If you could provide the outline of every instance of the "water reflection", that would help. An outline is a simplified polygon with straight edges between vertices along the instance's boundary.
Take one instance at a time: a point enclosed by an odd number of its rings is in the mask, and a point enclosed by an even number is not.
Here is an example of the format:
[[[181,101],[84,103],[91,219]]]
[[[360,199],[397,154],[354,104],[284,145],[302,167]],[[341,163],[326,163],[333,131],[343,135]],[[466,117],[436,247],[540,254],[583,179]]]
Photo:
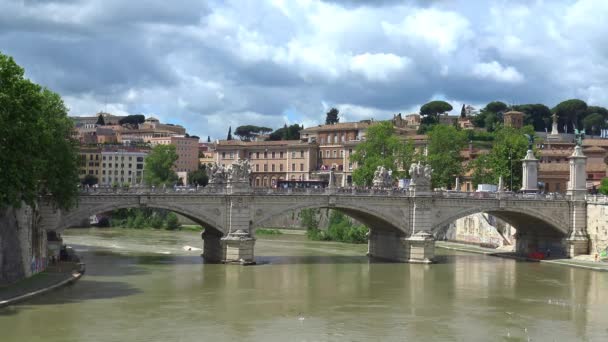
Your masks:
[[[81,231],[66,235],[67,239],[79,242],[88,266],[87,274],[82,281],[47,298],[38,300],[0,312],[0,330],[3,334],[2,341],[105,341],[126,340],[167,341],[233,340],[252,341],[320,340],[325,341],[364,340],[453,340],[482,341],[506,339],[524,340],[605,340],[608,336],[605,324],[608,311],[608,274],[577,269],[440,250],[442,262],[434,265],[414,265],[394,263],[371,262],[364,256],[365,246],[318,243],[284,237],[258,241],[256,251],[261,265],[245,267],[234,265],[204,264],[198,254],[184,251],[183,245],[196,246],[200,239],[197,234],[180,233],[170,238],[163,232],[115,232],[111,234]],[[41,322],[33,333],[32,322]],[[162,235],[155,240],[155,233]]]

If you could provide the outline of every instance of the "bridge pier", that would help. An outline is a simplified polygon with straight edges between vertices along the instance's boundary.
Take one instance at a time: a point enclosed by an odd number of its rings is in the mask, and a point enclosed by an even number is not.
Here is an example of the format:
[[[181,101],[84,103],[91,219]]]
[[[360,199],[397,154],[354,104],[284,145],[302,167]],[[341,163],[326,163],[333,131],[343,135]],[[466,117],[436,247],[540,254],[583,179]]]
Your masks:
[[[367,254],[369,257],[392,261],[408,263],[433,263],[435,242],[433,236],[425,232],[420,232],[410,237],[406,237],[396,232],[387,231],[374,229],[370,229],[368,236],[368,250]]]
[[[215,231],[209,229],[205,229],[201,236],[203,240],[203,250],[202,257],[208,262],[222,262],[224,259],[224,250],[221,239],[222,235],[218,232],[213,232]]]

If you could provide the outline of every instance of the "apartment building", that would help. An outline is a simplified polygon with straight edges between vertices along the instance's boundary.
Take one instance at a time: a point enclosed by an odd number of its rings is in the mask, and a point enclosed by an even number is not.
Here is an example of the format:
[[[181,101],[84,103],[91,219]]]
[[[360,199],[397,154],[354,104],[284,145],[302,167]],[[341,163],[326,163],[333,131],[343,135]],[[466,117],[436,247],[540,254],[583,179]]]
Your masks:
[[[78,157],[79,177],[81,181],[83,180],[86,175],[93,175],[99,178],[99,176],[101,173],[101,149],[96,147],[81,147],[78,151]]]
[[[178,159],[175,164],[174,170],[178,173],[185,173],[197,170],[199,166],[199,139],[176,135],[172,136],[164,137],[156,137],[150,138],[150,143],[152,147],[159,145],[173,145],[176,147],[176,151],[178,155]]]
[[[127,184],[132,185],[139,184],[143,184],[144,169],[145,159],[148,154],[149,150],[132,148],[115,147],[101,150],[101,175],[99,178],[99,185]]]

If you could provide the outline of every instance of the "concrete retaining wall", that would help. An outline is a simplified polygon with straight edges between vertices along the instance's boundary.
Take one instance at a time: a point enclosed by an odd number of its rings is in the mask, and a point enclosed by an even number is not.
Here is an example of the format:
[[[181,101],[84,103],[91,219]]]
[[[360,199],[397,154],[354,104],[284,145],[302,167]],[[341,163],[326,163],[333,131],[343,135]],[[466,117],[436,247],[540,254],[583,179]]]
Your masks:
[[[590,248],[589,253],[593,255],[608,248],[608,203],[598,203],[594,204],[588,203],[587,208],[587,230],[590,240]]]

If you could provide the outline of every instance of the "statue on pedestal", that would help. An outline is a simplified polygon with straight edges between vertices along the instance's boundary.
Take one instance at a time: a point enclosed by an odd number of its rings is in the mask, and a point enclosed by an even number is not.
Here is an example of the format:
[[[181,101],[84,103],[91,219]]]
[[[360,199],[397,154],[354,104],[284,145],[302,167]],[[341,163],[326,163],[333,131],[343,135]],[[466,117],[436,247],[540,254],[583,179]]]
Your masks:
[[[375,172],[374,173],[374,177],[372,183],[374,187],[385,188],[391,188],[393,185],[391,171],[382,166],[378,166]]]
[[[409,172],[411,179],[409,189],[412,191],[429,191],[431,186],[431,182],[432,168],[428,165],[423,165],[419,162],[417,163],[412,163],[410,167]]]
[[[209,184],[214,185],[219,185],[226,184],[228,179],[228,175],[227,171],[225,167],[216,163],[214,164],[213,164],[209,170],[209,177],[210,179]]]

